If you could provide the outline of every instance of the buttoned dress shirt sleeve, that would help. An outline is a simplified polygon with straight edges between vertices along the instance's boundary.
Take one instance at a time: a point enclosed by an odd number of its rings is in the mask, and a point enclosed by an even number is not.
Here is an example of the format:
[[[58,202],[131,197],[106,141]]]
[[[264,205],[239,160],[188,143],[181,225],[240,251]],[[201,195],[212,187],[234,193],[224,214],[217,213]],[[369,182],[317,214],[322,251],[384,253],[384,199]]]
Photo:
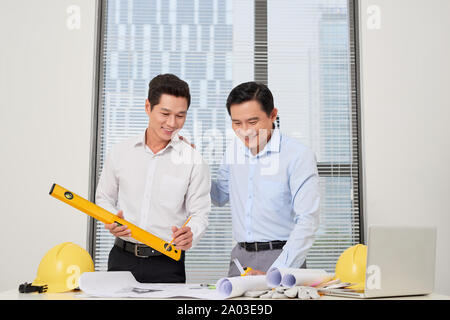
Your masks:
[[[295,225],[280,255],[271,267],[283,268],[287,267],[298,268],[305,262],[306,256],[315,239],[315,234],[319,226],[320,193],[319,180],[315,155],[309,150],[298,156],[290,168],[290,178],[289,183],[292,199]]]
[[[224,159],[218,170],[217,179],[212,181],[211,192],[211,199],[214,205],[219,206],[224,206],[229,200],[229,165],[225,163],[225,156]]]
[[[98,185],[97,186],[95,200],[97,205],[115,214],[120,210],[117,208],[118,198],[118,191],[119,185],[118,180],[115,173],[114,164],[114,154],[112,150],[107,156],[102,170]]]
[[[191,216],[191,221],[186,225],[190,227],[193,234],[193,239],[192,246],[194,247],[199,241],[205,232],[208,225],[208,216],[211,209],[211,201],[210,194],[211,186],[210,171],[208,165],[202,160],[198,160],[202,163],[194,165],[189,186],[186,195],[186,209],[188,216]]]

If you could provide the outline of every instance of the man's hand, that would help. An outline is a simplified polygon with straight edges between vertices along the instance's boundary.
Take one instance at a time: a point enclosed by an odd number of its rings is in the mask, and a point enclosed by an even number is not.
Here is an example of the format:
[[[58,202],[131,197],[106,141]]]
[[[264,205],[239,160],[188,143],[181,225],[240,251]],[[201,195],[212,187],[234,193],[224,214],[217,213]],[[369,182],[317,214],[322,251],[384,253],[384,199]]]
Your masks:
[[[193,235],[191,228],[186,226],[181,228],[177,228],[176,226],[172,226],[172,230],[173,234],[172,236],[173,240],[173,244],[176,245],[176,248],[182,250],[187,250],[191,248],[192,247]]]
[[[131,231],[125,225],[123,226],[118,226],[118,224],[114,223],[110,224],[105,224],[105,229],[109,230],[111,234],[117,237],[123,237],[121,236],[130,237],[131,235]],[[123,219],[123,212],[121,209],[117,214],[118,217]]]
[[[195,144],[191,144],[187,139],[180,135],[179,138],[181,140],[188,144],[190,144],[193,149],[197,148],[196,147]]]

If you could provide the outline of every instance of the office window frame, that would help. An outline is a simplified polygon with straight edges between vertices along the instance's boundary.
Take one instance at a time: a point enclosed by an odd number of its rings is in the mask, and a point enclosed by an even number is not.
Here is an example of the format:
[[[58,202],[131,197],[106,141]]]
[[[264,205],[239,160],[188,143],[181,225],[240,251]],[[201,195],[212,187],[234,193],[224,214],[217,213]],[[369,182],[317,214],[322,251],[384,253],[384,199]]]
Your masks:
[[[360,76],[358,15],[359,9],[358,0],[348,0],[350,62],[351,97],[352,130],[352,137],[357,137],[353,144],[352,154],[353,158],[352,164],[346,163],[334,163],[318,162],[317,166],[320,177],[330,177],[337,173],[341,176],[347,176],[357,181],[353,189],[352,205],[359,209],[359,225],[357,243],[365,243],[364,222],[362,157],[361,146],[362,139],[361,130],[361,117]],[[99,115],[102,107],[101,93],[103,89],[102,79],[104,75],[103,58],[105,32],[104,13],[107,0],[96,0],[96,31],[95,40],[96,50],[94,75],[93,102],[93,107],[91,139],[91,152],[90,167],[89,200],[95,203],[95,192],[98,181],[98,171],[100,159],[98,155],[98,147],[100,143],[100,135],[98,131],[101,126]],[[255,9],[254,14],[255,21],[254,66],[254,75],[255,81],[259,81],[267,84],[268,79],[267,34],[267,0],[254,0]],[[96,221],[89,216],[87,238],[87,249],[95,262],[96,230]],[[266,40],[266,45],[260,44]],[[280,121],[277,117],[278,127]]]

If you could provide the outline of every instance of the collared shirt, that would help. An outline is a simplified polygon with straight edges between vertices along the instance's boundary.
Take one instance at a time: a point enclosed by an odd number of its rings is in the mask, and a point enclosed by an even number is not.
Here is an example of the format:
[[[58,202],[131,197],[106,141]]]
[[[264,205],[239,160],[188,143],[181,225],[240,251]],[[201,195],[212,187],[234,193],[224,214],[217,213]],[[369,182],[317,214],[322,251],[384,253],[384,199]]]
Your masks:
[[[279,129],[275,129],[271,138],[261,152],[254,156],[236,136],[227,148],[224,158],[218,172],[218,178],[212,182],[211,197],[214,204],[221,206],[230,201],[233,225],[233,236],[237,242],[264,242],[278,240],[288,240],[281,254],[271,267],[299,267],[304,263],[308,251],[312,246],[319,223],[320,188],[315,155],[310,149],[297,140],[280,133]]]
[[[187,225],[193,233],[193,246],[198,242],[208,226],[208,216],[211,209],[210,188],[210,172],[208,166],[199,153],[189,145],[180,140],[178,135],[174,136],[167,146],[155,154],[151,150],[146,144],[145,133],[126,140],[113,146],[112,150],[108,153],[96,191],[96,204],[113,213],[123,210],[124,219],[157,236],[168,242],[172,239],[172,226],[181,227],[188,217],[193,216]],[[134,242],[139,242],[131,237],[122,237],[122,239]]]

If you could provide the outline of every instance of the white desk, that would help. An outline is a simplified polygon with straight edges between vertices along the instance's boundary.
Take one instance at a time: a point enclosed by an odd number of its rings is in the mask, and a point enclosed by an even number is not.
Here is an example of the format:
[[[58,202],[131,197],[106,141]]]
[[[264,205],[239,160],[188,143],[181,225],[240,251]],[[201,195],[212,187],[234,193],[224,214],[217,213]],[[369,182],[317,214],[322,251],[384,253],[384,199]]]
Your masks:
[[[106,298],[82,298],[77,296],[80,292],[52,293],[46,293],[40,294],[36,293],[22,294],[18,292],[18,289],[11,289],[11,290],[0,292],[0,300],[92,300],[99,299],[103,300]],[[429,295],[400,297],[381,298],[369,299],[372,300],[450,300],[450,296],[442,295],[433,293]],[[318,300],[363,300],[361,299],[357,299],[341,297],[329,296],[323,296]],[[241,297],[237,297],[229,300],[264,300],[256,298],[256,299]],[[190,300],[192,299],[178,298],[174,300]],[[273,301],[272,299],[268,299],[265,301]],[[285,299],[288,300],[299,300],[297,299]],[[131,300],[135,299],[129,298]]]

